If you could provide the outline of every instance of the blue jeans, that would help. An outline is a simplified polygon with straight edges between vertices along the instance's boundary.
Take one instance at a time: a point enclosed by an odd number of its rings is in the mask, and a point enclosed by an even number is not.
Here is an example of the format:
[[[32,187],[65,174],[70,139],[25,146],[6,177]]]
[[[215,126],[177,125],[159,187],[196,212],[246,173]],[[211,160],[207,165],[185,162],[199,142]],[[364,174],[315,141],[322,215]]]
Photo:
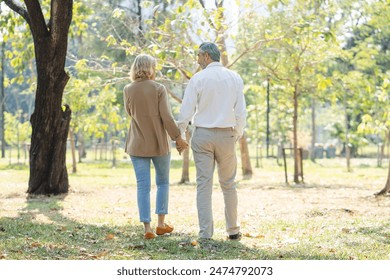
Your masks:
[[[168,214],[169,183],[170,158],[170,154],[169,152],[166,156],[146,157],[141,157],[131,156],[132,161],[137,181],[137,199],[140,221],[144,223],[148,223],[151,222],[150,198],[151,184],[150,164],[152,160],[155,169],[157,190],[156,201],[156,214]]]

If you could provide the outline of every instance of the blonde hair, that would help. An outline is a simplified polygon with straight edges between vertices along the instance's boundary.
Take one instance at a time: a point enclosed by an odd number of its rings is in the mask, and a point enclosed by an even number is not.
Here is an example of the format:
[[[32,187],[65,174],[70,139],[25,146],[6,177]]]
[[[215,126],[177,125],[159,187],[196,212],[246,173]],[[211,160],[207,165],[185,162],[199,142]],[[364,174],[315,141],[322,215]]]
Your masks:
[[[155,75],[156,67],[156,59],[153,57],[149,55],[143,54],[139,54],[135,59],[131,67],[130,74],[130,78],[134,81],[138,79],[153,79]]]

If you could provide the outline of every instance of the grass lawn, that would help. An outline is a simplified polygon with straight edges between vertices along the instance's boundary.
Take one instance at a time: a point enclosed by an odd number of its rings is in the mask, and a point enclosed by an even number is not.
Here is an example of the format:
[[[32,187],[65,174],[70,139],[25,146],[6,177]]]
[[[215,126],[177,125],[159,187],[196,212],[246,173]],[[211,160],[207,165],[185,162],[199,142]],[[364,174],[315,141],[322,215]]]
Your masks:
[[[375,167],[375,160],[353,159],[353,173],[346,172],[344,160],[324,159],[315,163],[304,161],[305,185],[285,185],[284,180],[284,170],[272,159],[262,159],[262,168],[254,168],[255,175],[249,180],[242,180],[239,170],[239,214],[243,236],[240,242],[226,240],[222,194],[215,178],[213,201],[215,232],[214,240],[204,243],[197,242],[198,225],[195,201],[196,185],[192,183],[181,185],[177,184],[181,175],[180,160],[176,158],[172,164],[170,199],[170,213],[166,220],[176,228],[172,234],[147,241],[143,240],[143,229],[138,220],[135,179],[130,161],[122,160],[116,168],[110,168],[110,162],[79,164],[77,174],[69,174],[71,187],[67,195],[27,197],[28,166],[8,166],[8,160],[0,160],[0,259],[11,260],[103,259],[108,260],[124,259],[147,260],[207,260],[237,259],[250,260],[347,260],[351,259],[366,260],[390,260],[390,197],[376,197],[372,195],[383,187],[386,180],[388,164],[381,168]],[[194,167],[190,166],[190,178],[194,181]],[[152,203],[154,203],[155,189],[153,185],[152,192]],[[152,223],[157,222],[154,214]]]

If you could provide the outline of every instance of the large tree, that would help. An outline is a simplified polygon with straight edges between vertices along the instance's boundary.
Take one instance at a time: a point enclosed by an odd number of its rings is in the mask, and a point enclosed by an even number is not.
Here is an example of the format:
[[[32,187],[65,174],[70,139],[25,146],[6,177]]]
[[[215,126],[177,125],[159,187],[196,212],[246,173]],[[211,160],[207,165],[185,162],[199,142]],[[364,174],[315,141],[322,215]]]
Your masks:
[[[32,128],[30,155],[30,174],[28,190],[28,194],[52,194],[67,193],[69,186],[68,175],[66,167],[66,145],[71,115],[71,111],[68,105],[62,106],[63,91],[69,79],[64,69],[67,51],[68,39],[68,34],[72,18],[73,0],[50,0],[50,14],[47,22],[41,4],[39,0],[25,0],[24,5],[14,0],[3,0],[7,6],[24,18],[30,29],[34,42],[37,73],[37,83],[35,108],[30,120]]]

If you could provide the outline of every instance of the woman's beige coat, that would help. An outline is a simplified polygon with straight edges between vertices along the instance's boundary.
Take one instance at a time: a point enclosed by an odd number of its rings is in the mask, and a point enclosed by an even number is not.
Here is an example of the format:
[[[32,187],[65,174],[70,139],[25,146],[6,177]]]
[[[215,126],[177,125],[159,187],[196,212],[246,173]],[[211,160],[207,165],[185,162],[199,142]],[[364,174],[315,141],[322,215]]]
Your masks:
[[[127,112],[131,118],[131,121],[126,141],[125,152],[132,156],[149,157],[167,155],[170,151],[170,143],[168,134],[173,141],[180,135],[180,131],[176,124],[172,115],[166,90],[164,86],[152,80],[138,80],[124,87],[124,105]]]

